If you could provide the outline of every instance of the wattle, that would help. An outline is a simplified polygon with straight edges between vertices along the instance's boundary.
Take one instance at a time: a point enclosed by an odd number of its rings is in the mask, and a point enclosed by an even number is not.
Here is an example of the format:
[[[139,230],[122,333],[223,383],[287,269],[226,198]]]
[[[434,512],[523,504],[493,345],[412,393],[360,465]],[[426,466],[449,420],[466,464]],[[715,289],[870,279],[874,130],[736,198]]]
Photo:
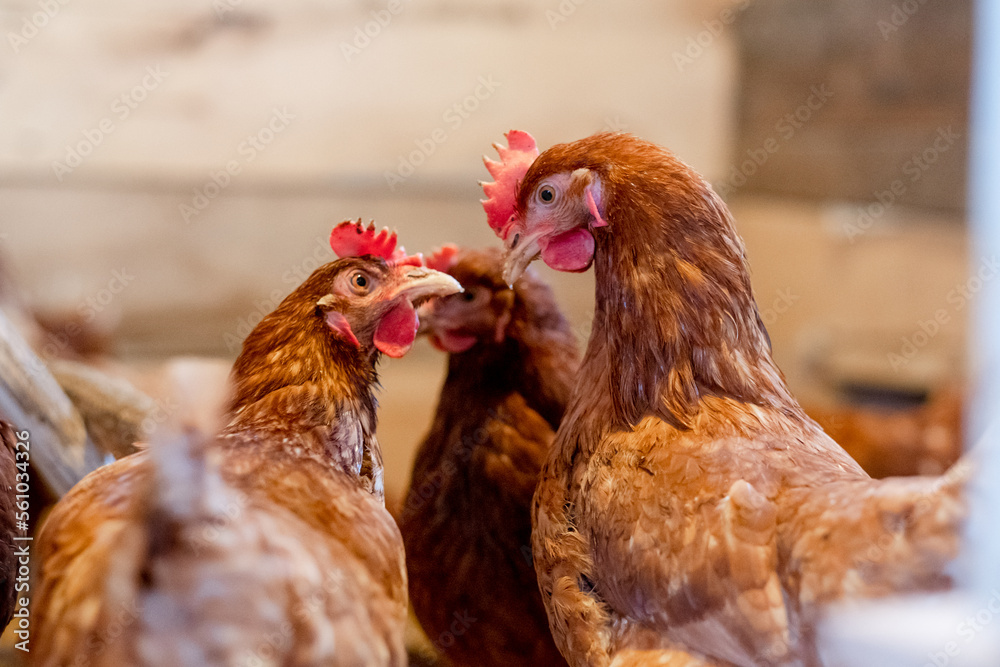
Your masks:
[[[594,258],[595,244],[593,236],[588,230],[578,228],[550,238],[541,251],[541,256],[544,262],[553,269],[568,272],[582,272],[589,268]]]
[[[442,351],[450,353],[459,353],[464,352],[471,348],[478,341],[475,336],[461,334],[454,331],[441,331],[431,336],[431,342],[433,346]]]
[[[377,349],[390,357],[397,358],[404,356],[413,345],[419,323],[417,312],[409,301],[402,298],[381,320],[374,334],[374,343]]]

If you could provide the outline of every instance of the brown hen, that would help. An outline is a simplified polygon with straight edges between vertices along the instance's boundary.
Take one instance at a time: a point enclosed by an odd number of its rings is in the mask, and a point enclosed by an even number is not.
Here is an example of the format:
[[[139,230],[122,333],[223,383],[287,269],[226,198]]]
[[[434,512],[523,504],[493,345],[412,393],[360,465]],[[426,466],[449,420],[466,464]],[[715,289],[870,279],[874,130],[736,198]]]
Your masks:
[[[805,406],[806,412],[874,478],[901,476],[942,474],[959,459],[962,452],[963,434],[962,422],[963,404],[961,393],[952,389],[943,389],[931,395],[927,402],[919,407],[902,409],[882,409],[860,406],[832,407]]]
[[[725,204],[698,174],[660,147],[628,135],[600,134],[537,154],[529,135],[511,132],[503,163],[487,163],[497,182],[486,186],[490,224],[506,244],[505,278],[512,281],[539,254],[551,267],[567,271],[595,270],[596,294],[592,332],[570,403],[542,473],[534,500],[532,551],[555,642],[571,665],[818,665],[813,637],[815,621],[827,603],[846,597],[870,597],[945,586],[944,566],[956,555],[962,515],[962,473],[941,478],[896,478],[874,481],[801,410],[772,359],[769,342],[753,298],[744,247]]]
[[[416,335],[415,301],[460,290],[454,279],[386,253],[340,259],[318,269],[247,337],[231,375],[235,390],[224,431],[209,439],[187,431],[91,473],[55,506],[38,541],[39,587],[32,607],[37,643],[30,655],[38,665],[220,665],[253,664],[370,666],[404,664],[403,631],[408,600],[400,532],[382,504],[381,452],[375,437],[375,365],[380,353],[403,354]]]
[[[529,271],[510,288],[501,280],[502,255],[497,249],[438,254],[430,264],[455,276],[466,291],[436,301],[424,321],[434,346],[450,353],[447,374],[431,430],[418,451],[400,526],[406,547],[411,600],[419,620],[435,645],[453,664],[470,666],[565,665],[553,642],[533,569],[530,548],[530,505],[540,469],[564,411],[579,360],[574,334],[555,304],[551,290]]]

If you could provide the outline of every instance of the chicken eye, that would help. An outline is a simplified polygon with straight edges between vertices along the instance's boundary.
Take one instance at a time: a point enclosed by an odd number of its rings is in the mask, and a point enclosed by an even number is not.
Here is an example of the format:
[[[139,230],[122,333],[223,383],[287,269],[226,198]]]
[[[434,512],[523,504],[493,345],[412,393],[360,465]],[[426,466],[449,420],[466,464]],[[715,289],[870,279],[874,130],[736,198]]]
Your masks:
[[[355,272],[350,279],[350,285],[353,292],[359,295],[365,295],[369,293],[372,281],[371,278],[362,272]]]
[[[538,200],[545,204],[550,204],[554,202],[556,198],[556,189],[551,185],[542,185],[538,191]]]
[[[461,299],[466,302],[473,302],[476,298],[476,294],[471,290],[467,290],[461,294]]]

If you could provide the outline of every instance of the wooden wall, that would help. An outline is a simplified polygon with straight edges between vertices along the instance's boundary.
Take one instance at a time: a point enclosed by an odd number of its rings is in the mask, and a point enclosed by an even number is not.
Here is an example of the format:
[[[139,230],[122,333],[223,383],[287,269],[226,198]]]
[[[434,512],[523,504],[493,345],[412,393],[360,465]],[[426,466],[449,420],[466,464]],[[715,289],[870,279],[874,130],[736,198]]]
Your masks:
[[[6,52],[0,62],[0,245],[35,303],[49,313],[91,309],[116,335],[116,352],[136,360],[186,352],[233,356],[238,339],[314,266],[330,257],[323,240],[334,222],[363,216],[397,228],[408,250],[428,250],[446,241],[482,245],[494,242],[479,207],[480,156],[511,127],[530,130],[544,147],[603,129],[626,130],[668,146],[716,183],[731,202],[750,251],[756,289],[781,364],[799,394],[828,399],[847,382],[926,389],[961,374],[967,310],[950,296],[989,258],[968,258],[963,221],[967,2],[930,2],[884,40],[877,25],[894,3],[804,0],[623,1],[579,0],[400,0],[346,1],[178,0],[167,2],[1,0],[0,13]],[[390,485],[398,489],[407,479],[409,458],[433,407],[443,359],[422,343],[409,358],[385,365],[382,428]],[[953,127],[959,136],[924,175],[877,216],[878,194],[903,177],[911,152],[933,144],[938,126]],[[592,307],[592,276],[547,273],[583,339]],[[824,84],[833,92],[792,135],[775,127],[782,117],[825,95]],[[732,186],[750,151],[772,148],[779,143],[745,184]],[[915,338],[920,344],[903,364],[892,362]],[[931,335],[920,333],[943,309],[946,318]]]

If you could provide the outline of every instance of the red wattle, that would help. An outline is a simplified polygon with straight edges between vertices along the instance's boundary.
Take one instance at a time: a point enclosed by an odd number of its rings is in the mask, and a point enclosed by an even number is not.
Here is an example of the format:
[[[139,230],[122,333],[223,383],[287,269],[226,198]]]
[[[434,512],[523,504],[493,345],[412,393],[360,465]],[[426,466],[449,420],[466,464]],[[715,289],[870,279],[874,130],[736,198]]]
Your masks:
[[[413,345],[419,323],[417,312],[406,298],[399,301],[380,321],[374,335],[374,343],[377,349],[390,357],[397,358],[404,356]]]
[[[459,353],[464,352],[474,346],[478,339],[474,336],[461,334],[454,331],[449,331],[445,330],[435,334],[431,338],[432,344],[438,349],[450,353]]]
[[[570,272],[582,272],[589,268],[593,260],[595,249],[595,243],[592,234],[586,229],[577,228],[551,238],[541,250],[541,256],[547,265],[556,270]]]

